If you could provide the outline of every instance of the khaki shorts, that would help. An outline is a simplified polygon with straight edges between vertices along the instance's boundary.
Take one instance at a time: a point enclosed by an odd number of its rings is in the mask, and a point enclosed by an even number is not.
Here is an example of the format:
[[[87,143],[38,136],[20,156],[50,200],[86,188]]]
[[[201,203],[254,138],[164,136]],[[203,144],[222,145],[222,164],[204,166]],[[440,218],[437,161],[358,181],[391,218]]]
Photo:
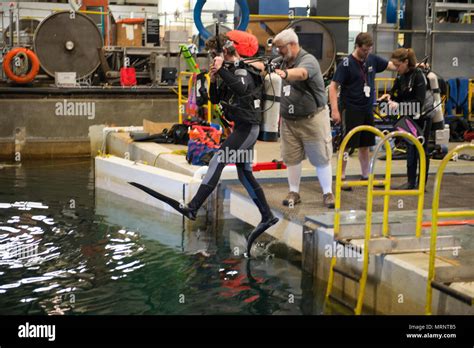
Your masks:
[[[311,118],[302,118],[295,121],[282,118],[281,125],[281,152],[284,163],[288,166],[296,165],[303,161],[307,156],[313,166],[320,167],[326,166],[330,163],[333,152],[332,143],[332,138],[330,124],[329,110],[327,106],[324,109],[319,111]]]

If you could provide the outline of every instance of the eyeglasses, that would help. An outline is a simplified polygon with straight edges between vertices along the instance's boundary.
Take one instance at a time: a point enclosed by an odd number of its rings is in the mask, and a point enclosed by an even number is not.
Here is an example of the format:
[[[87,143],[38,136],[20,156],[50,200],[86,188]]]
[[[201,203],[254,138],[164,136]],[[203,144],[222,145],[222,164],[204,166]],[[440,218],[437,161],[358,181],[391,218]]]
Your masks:
[[[288,43],[284,45],[277,45],[275,46],[278,51],[280,51],[284,48],[285,48],[290,44]]]

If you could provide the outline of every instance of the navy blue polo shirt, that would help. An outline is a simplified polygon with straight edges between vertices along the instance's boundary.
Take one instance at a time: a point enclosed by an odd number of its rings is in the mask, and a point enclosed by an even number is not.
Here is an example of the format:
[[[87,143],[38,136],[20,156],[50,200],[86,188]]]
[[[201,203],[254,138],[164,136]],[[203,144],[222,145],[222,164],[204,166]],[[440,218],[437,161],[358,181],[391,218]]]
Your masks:
[[[388,65],[388,61],[376,55],[369,54],[367,58],[364,62],[360,62],[351,54],[340,62],[334,75],[333,80],[341,85],[341,102],[348,107],[364,110],[372,110],[373,103],[375,102],[375,78],[376,74],[385,71]],[[364,90],[366,84],[371,88],[370,97],[366,97]]]

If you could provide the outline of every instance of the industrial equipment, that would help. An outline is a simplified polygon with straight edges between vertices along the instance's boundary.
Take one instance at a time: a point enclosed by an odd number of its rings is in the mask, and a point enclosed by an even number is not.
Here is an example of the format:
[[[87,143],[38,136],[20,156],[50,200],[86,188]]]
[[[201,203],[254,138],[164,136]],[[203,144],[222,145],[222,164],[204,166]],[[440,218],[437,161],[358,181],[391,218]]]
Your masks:
[[[29,18],[22,18],[19,21],[20,34],[18,35],[16,30],[16,23],[12,25],[12,30],[10,30],[10,26],[6,27],[3,35],[3,39],[5,46],[9,47],[13,46],[32,47],[34,34],[37,28],[41,21],[35,19]],[[10,37],[13,33],[13,43]],[[20,40],[18,44],[18,36],[19,36]]]
[[[94,72],[100,65],[99,51],[103,46],[103,40],[100,32],[95,23],[86,15],[76,12],[63,11],[52,14],[40,23],[35,33],[34,40],[34,49],[40,61],[42,69],[53,78],[56,72],[75,72],[78,79],[86,78]]]

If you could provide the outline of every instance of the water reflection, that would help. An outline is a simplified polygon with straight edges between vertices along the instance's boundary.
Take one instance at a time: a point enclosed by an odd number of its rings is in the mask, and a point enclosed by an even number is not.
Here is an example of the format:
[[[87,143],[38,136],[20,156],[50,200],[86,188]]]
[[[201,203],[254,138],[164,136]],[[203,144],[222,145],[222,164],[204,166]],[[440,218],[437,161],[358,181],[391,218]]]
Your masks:
[[[248,227],[237,221],[220,221],[215,227],[204,219],[192,224],[184,222],[182,218],[99,190],[94,191],[92,169],[88,164],[64,167],[30,168],[26,165],[15,169],[3,169],[1,182],[0,203],[0,310],[2,314],[42,314],[55,315],[78,314],[301,314],[301,269],[290,262],[269,253],[263,244],[259,259],[249,261],[233,251],[242,247],[242,236]]]

